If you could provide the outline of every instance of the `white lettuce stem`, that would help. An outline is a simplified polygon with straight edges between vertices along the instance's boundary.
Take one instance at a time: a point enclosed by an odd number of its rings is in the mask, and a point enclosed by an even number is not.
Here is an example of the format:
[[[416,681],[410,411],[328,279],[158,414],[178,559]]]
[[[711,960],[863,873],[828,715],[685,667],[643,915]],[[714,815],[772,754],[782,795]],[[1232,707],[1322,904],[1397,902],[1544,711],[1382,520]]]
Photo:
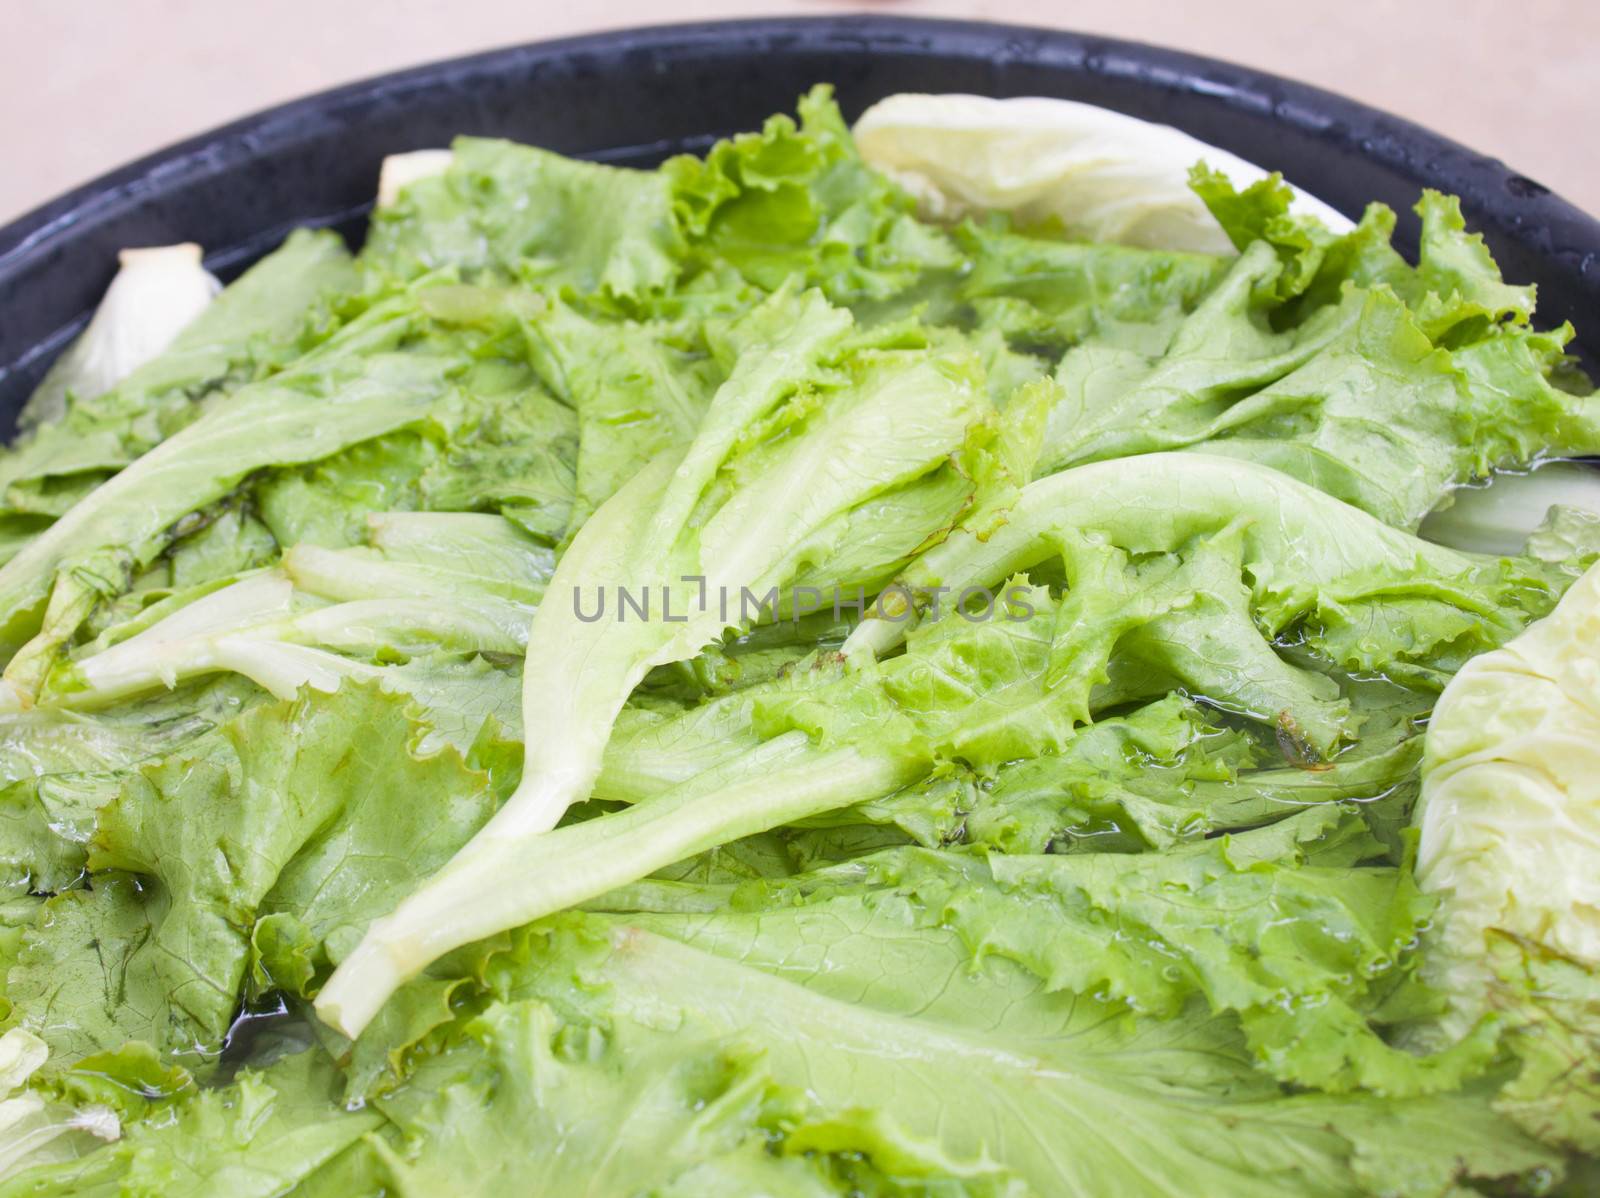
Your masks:
[[[234,626],[212,620],[210,610],[193,619],[190,612],[214,601],[218,614],[227,615],[231,591],[256,585],[255,579],[201,600],[143,633],[77,663],[75,686],[50,699],[54,705],[84,709],[102,706],[134,694],[174,685],[202,674],[229,671],[245,674],[280,698],[291,698],[300,684],[330,691],[345,673],[329,655],[301,652],[296,646],[312,645],[366,654],[392,644],[404,648],[431,643],[464,650],[512,653],[523,650],[531,607],[491,597],[428,600],[395,598],[350,601],[286,616],[288,583],[284,582],[285,600],[279,607],[235,605],[241,618]]]
[[[808,753],[802,734],[790,733],[763,746],[777,759],[804,758],[795,764],[708,791],[700,779],[630,809],[542,834],[479,841],[391,914],[373,923],[359,947],[341,963],[315,1003],[318,1017],[347,1036],[357,1037],[397,988],[453,948],[577,905],[711,847],[896,790],[922,774],[924,763],[895,754],[869,754],[853,747]]]

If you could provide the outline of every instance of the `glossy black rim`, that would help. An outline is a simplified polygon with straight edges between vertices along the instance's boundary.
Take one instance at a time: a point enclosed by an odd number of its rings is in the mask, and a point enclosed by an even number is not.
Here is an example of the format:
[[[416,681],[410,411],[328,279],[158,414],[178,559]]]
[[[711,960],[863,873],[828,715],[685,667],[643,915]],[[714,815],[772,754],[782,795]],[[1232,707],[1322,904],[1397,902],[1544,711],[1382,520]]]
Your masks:
[[[514,47],[384,75],[291,102],[192,138],[103,176],[0,228],[0,434],[53,356],[85,320],[110,277],[117,248],[192,239],[208,247],[207,263],[225,276],[257,257],[297,224],[334,225],[358,237],[380,159],[386,154],[436,143],[449,131],[517,136],[585,157],[643,165],[755,124],[767,113],[789,107],[805,82],[830,79],[850,116],[881,96],[899,90],[973,91],[998,96],[1040,94],[1083,99],[1175,126],[1272,168],[1351,215],[1372,199],[1399,210],[1402,247],[1416,234],[1410,207],[1424,186],[1456,193],[1511,279],[1539,284],[1541,320],[1580,324],[1579,356],[1600,364],[1600,321],[1585,320],[1600,300],[1600,223],[1506,165],[1399,118],[1320,89],[1224,62],[1136,43],[1070,33],[981,23],[863,16],[734,21],[633,29]]]

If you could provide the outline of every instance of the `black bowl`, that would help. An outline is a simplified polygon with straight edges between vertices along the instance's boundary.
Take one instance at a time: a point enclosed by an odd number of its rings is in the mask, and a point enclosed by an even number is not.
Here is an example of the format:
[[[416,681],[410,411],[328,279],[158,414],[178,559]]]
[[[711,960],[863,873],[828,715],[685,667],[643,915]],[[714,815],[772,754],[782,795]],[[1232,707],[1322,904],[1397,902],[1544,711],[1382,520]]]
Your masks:
[[[1321,90],[1223,62],[1122,41],[1028,28],[870,16],[742,21],[636,29],[511,48],[380,77],[278,107],[174,146],[87,184],[0,230],[0,438],[56,353],[79,330],[111,278],[117,249],[193,240],[208,248],[208,265],[226,277],[261,255],[296,224],[331,225],[358,239],[383,156],[445,143],[456,133],[499,135],[602,161],[644,166],[757,124],[817,81],[832,81],[848,117],[891,92],[922,91],[1069,97],[1169,124],[1273,169],[1352,216],[1373,199],[1399,210],[1401,246],[1416,238],[1410,208],[1424,186],[1459,194],[1470,224],[1482,230],[1508,279],[1538,283],[1541,321],[1573,320],[1579,327],[1577,351],[1591,366],[1600,362],[1600,319],[1588,318],[1600,299],[1600,223],[1506,166],[1405,121]]]

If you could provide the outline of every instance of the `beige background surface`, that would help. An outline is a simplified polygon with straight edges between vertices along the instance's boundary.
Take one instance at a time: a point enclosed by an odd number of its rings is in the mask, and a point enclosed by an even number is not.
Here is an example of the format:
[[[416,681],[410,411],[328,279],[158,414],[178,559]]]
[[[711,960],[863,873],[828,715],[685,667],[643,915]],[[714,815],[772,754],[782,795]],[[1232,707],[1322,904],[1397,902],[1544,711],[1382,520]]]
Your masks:
[[[297,95],[398,67],[513,43],[632,24],[750,15],[864,11],[1002,20],[1084,30],[1159,43],[1266,68],[1330,88],[1398,113],[1503,159],[1593,212],[1600,213],[1600,161],[1594,132],[1600,123],[1600,0],[1098,0],[883,0],[870,4],[812,0],[562,0],[35,0],[0,0],[0,222],[77,183],[183,136]]]

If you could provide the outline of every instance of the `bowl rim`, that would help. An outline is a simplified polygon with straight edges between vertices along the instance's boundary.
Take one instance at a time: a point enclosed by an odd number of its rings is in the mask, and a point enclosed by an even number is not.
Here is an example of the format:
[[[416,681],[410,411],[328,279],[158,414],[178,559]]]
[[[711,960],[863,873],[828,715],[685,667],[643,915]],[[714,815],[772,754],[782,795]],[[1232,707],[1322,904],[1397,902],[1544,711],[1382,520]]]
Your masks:
[[[419,94],[461,77],[490,77],[571,56],[649,52],[669,59],[757,41],[774,47],[983,59],[999,70],[1014,64],[1036,65],[1066,75],[1097,75],[1148,90],[1257,118],[1264,116],[1336,151],[1360,156],[1418,188],[1443,185],[1460,196],[1470,226],[1484,232],[1497,256],[1510,245],[1567,276],[1561,288],[1568,316],[1579,307],[1600,309],[1600,221],[1500,161],[1400,117],[1326,89],[1228,61],[1140,42],[1058,29],[980,21],[872,14],[822,14],[811,16],[746,18],[637,26],[501,47],[369,76],[271,106],[170,144],[87,181],[0,226],[0,284],[45,262],[86,226],[104,223],[156,196],[170,194],[324,131],[331,116],[385,98]],[[329,224],[359,217],[368,204],[310,221],[298,219],[258,232],[235,245],[205,246],[207,267],[225,272],[253,259],[297,223]],[[56,353],[89,316],[86,310],[0,365],[0,381],[41,356]],[[1291,179],[1352,216],[1369,197],[1339,196],[1337,176],[1311,183],[1291,173]],[[1409,213],[1401,212],[1399,242],[1404,248],[1415,233]],[[1600,363],[1599,327],[1579,354]]]

